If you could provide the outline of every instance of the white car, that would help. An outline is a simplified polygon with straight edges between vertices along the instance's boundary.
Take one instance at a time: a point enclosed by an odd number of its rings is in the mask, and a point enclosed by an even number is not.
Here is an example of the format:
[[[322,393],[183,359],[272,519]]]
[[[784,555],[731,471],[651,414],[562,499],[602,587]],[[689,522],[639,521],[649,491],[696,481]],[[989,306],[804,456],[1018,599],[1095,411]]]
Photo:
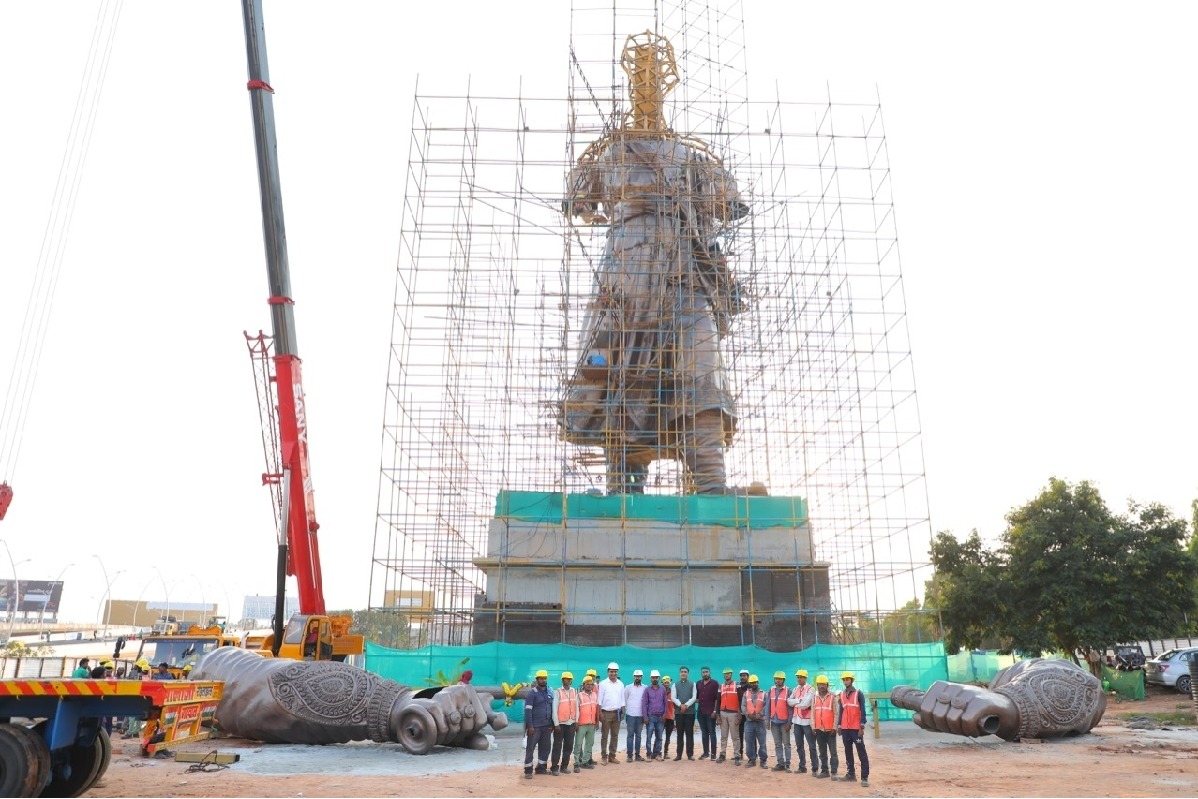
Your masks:
[[[1189,670],[1190,662],[1198,657],[1198,646],[1189,648],[1168,650],[1156,658],[1148,660],[1145,665],[1145,678],[1148,683],[1152,683],[1175,687],[1184,694],[1189,695],[1191,691],[1191,679]]]

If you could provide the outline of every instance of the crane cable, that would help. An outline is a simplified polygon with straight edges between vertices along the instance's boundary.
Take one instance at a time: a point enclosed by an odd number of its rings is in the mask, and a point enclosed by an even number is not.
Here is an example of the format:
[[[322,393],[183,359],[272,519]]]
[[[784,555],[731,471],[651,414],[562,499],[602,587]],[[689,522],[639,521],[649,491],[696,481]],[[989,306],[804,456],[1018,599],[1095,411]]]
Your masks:
[[[67,246],[74,211],[123,4],[123,0],[103,0],[99,7],[49,214],[0,416],[0,486],[13,480],[36,382],[39,365],[53,307],[53,300]]]

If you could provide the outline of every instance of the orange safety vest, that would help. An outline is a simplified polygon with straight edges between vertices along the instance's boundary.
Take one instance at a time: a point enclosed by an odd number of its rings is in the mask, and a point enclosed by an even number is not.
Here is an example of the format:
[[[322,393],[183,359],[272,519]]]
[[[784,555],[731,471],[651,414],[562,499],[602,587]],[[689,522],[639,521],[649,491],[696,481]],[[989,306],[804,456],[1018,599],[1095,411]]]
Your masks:
[[[672,701],[667,697],[667,705],[665,714],[663,717],[663,721],[672,721],[675,717],[675,707]]]
[[[579,716],[578,721],[579,725],[589,724],[593,725],[596,724],[598,711],[598,698],[596,693],[583,691],[578,694],[579,712]]]
[[[803,699],[808,693],[812,691],[812,686],[808,684],[797,686],[792,693],[792,698],[797,701]],[[811,719],[812,710],[810,706],[803,708],[795,707],[794,718]]]
[[[736,683],[723,683],[720,687],[720,709],[724,711],[739,712],[740,706],[740,697],[738,696]]]
[[[835,714],[835,707],[836,699],[835,695],[830,691],[822,697],[817,693],[813,699],[813,725],[814,730],[830,731],[834,730],[836,725]]]
[[[746,716],[755,715],[761,715],[765,705],[765,693],[759,690],[755,692],[748,690],[744,693]]]
[[[770,689],[770,706],[771,710],[770,714],[771,720],[774,718],[780,718],[789,721],[791,716],[790,708],[788,704],[789,692],[785,687],[779,688],[776,686]]]
[[[848,730],[858,730],[863,729],[861,699],[861,692],[854,688],[851,692],[847,690],[841,693],[841,728]],[[851,699],[845,698],[851,696]]]
[[[575,715],[575,711],[579,704],[578,693],[574,688],[559,688],[555,691],[558,702],[558,722],[563,722],[572,721]]]

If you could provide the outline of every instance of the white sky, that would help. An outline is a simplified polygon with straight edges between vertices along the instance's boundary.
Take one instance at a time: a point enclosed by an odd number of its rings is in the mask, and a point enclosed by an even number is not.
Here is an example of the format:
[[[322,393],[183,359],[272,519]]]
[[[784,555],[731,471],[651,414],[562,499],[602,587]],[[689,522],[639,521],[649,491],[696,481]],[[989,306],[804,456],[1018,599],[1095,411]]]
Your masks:
[[[1198,171],[1194,142],[1195,3],[1000,3],[747,3],[748,59],[753,99],[811,99],[868,100],[880,91],[887,130],[934,528],[998,535],[1006,512],[1034,496],[1050,476],[1094,481],[1115,511],[1130,498],[1163,502],[1185,517],[1198,486],[1190,465],[1198,440],[1186,350],[1196,341],[1198,283],[1192,245]],[[100,555],[118,598],[237,603],[241,594],[273,592],[274,533],[261,459],[253,384],[241,332],[270,326],[239,3],[127,1],[124,7],[70,235],[15,484],[16,500],[0,529],[25,579],[65,578],[64,617],[94,619],[105,590]],[[265,11],[300,352],[303,359],[328,605],[362,607],[367,598],[396,254],[415,76],[462,93],[468,76],[512,86],[537,74],[565,89],[569,3],[267,2]],[[0,3],[0,374],[7,381],[98,5],[93,2]],[[0,555],[0,578],[12,572]]]

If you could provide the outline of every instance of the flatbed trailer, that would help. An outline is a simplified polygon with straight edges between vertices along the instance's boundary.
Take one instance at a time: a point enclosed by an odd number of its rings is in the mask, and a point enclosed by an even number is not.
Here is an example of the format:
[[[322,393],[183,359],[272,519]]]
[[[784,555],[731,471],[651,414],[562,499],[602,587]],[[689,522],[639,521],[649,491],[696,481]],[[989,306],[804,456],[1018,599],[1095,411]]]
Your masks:
[[[211,681],[155,681],[68,679],[0,680],[0,797],[72,797],[81,795],[103,775],[111,760],[111,742],[102,722],[105,718],[131,716],[147,719],[141,738],[141,752],[146,757],[170,745],[205,739],[211,734],[215,710],[222,696],[223,683]]]

